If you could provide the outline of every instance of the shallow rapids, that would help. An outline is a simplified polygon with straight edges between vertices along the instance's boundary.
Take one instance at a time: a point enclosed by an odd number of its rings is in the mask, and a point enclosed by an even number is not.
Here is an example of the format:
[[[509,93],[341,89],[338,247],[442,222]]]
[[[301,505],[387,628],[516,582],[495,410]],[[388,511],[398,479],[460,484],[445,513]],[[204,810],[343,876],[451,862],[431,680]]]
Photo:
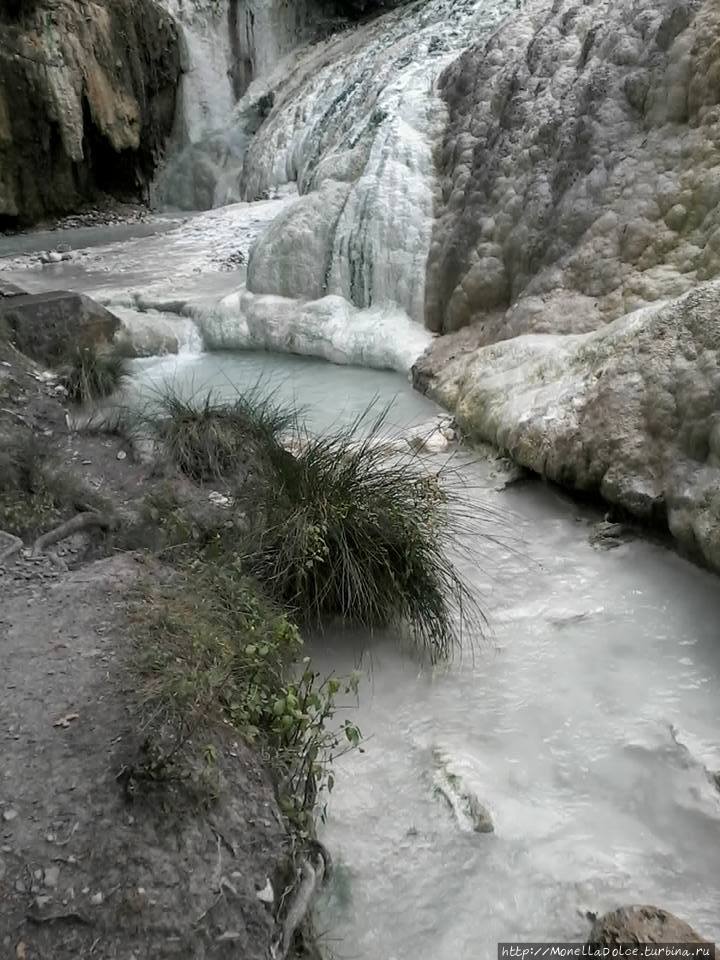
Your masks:
[[[606,553],[589,545],[590,526],[599,517],[538,483],[500,490],[494,464],[463,452],[456,457],[467,497],[506,516],[473,542],[476,561],[464,569],[490,620],[486,637],[467,637],[467,647],[445,669],[423,669],[390,638],[328,634],[310,644],[318,668],[345,674],[359,665],[364,672],[359,706],[349,706],[367,739],[365,751],[340,758],[322,837],[335,859],[335,872],[318,911],[322,940],[338,957],[365,960],[481,960],[495,956],[498,940],[582,939],[590,928],[584,914],[634,902],[656,903],[677,913],[707,937],[720,939],[720,796],[707,774],[720,769],[718,740],[720,673],[720,593],[718,581],[659,545],[637,540]],[[66,288],[88,292],[117,312],[139,354],[178,353],[134,360],[134,384],[147,391],[170,379],[183,389],[226,395],[263,379],[306,410],[317,430],[354,417],[373,400],[395,400],[391,422],[398,428],[428,421],[438,410],[389,368],[404,372],[429,342],[429,333],[392,302],[364,308],[332,296],[310,302],[283,297],[249,298],[243,286],[252,243],[295,198],[284,190],[268,201],[230,206],[176,223],[158,223],[159,234],[130,239],[115,228],[96,235],[97,247],[67,231],[0,247],[2,276],[33,291]],[[467,832],[433,789],[433,769],[437,754],[492,817],[495,833]],[[70,260],[44,266],[27,254],[34,243],[46,249],[61,240],[75,247]],[[291,353],[323,355],[348,365],[335,366]],[[283,349],[287,354],[237,351],[249,346]]]
[[[359,706],[348,705],[367,739],[364,751],[341,758],[322,836],[337,865],[321,906],[319,925],[336,956],[372,960],[452,960],[493,957],[499,939],[583,939],[589,927],[583,914],[631,902],[652,902],[673,910],[708,937],[720,937],[720,871],[715,844],[720,826],[720,798],[706,772],[720,769],[718,722],[720,592],[715,579],[661,546],[638,539],[608,552],[590,546],[588,535],[598,515],[537,482],[499,490],[496,464],[464,450],[454,457],[466,495],[504,516],[472,544],[477,561],[460,563],[490,618],[486,637],[468,636],[465,648],[447,668],[423,669],[390,638],[330,633],[309,645],[318,668],[344,674],[359,666],[363,671]],[[319,429],[355,416],[374,398],[394,402],[394,425],[427,420],[435,408],[395,375],[270,354],[250,353],[142,363],[145,383],[172,372],[179,384],[213,383],[221,391],[256,382],[260,376],[307,409],[310,422]],[[436,754],[493,816],[494,834],[467,832],[432,788]]]
[[[589,927],[583,913],[635,902],[657,903],[680,914],[710,938],[720,936],[720,876],[715,845],[720,825],[720,797],[705,772],[720,767],[720,750],[717,746],[720,594],[716,581],[662,547],[638,541],[605,553],[588,543],[588,518],[565,498],[539,485],[496,492],[484,466],[466,465],[480,503],[507,510],[511,549],[486,541],[477,542],[478,566],[466,572],[489,612],[490,635],[444,670],[423,671],[389,644],[373,644],[361,663],[370,666],[354,716],[368,740],[365,753],[341,758],[324,837],[339,865],[321,917],[330,939],[341,938],[340,957],[431,960],[494,957],[498,940],[583,939]],[[433,751],[441,751],[464,784],[490,810],[495,834],[465,833],[432,790]],[[344,673],[360,663],[363,642],[330,636],[318,642],[314,655],[328,668]]]

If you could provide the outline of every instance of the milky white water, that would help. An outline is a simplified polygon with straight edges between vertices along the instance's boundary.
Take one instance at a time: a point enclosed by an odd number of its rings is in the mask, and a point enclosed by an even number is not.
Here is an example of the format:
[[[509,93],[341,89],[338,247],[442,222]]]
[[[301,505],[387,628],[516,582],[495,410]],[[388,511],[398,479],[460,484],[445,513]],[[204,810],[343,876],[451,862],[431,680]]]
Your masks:
[[[494,956],[498,939],[583,939],[589,927],[582,914],[632,902],[652,902],[675,911],[709,937],[720,939],[720,798],[705,770],[720,770],[720,591],[717,580],[660,546],[638,540],[604,553],[588,544],[591,515],[538,483],[498,491],[494,465],[462,455],[457,460],[468,496],[507,515],[495,539],[475,538],[476,563],[463,569],[490,616],[487,638],[467,637],[467,650],[447,667],[429,672],[388,639],[329,634],[310,645],[318,667],[347,674],[361,659],[365,677],[354,715],[367,738],[366,750],[340,759],[323,836],[337,863],[319,913],[319,926],[336,957],[363,960],[471,960]],[[316,429],[349,419],[374,399],[395,400],[391,420],[396,427],[429,420],[436,407],[412,391],[404,374],[431,339],[421,325],[425,260],[432,227],[434,180],[430,148],[443,119],[431,86],[439,70],[479,29],[489,29],[515,4],[478,0],[427,0],[299,55],[252,150],[246,195],[269,192],[267,201],[233,204],[176,222],[158,221],[156,234],[132,237],[115,227],[92,236],[66,231],[0,247],[2,275],[34,291],[63,288],[85,290],[117,312],[139,354],[179,353],[134,361],[135,385],[146,392],[170,379],[186,391],[214,391],[225,397],[262,379],[302,406]],[[211,4],[209,27],[188,12],[189,56],[199,66],[186,93],[186,133],[211,126],[229,110],[225,46],[210,60],[221,21]],[[494,817],[495,834],[467,834],[432,792],[433,755],[437,750]],[[75,248],[71,261],[45,266],[26,255],[33,242],[46,248],[61,240]],[[238,169],[220,171],[240,189]]]
[[[318,923],[336,956],[373,960],[462,960],[495,956],[496,941],[507,939],[583,939],[589,926],[581,914],[631,902],[653,902],[675,911],[708,936],[720,937],[720,797],[705,772],[720,768],[718,739],[720,672],[720,592],[717,581],[663,547],[638,540],[606,553],[589,545],[588,534],[595,515],[538,483],[498,491],[493,465],[464,452],[455,458],[469,496],[507,517],[487,529],[507,546],[479,537],[473,543],[478,562],[462,566],[491,619],[487,638],[468,637],[466,648],[448,668],[424,669],[389,638],[331,634],[310,643],[317,668],[346,675],[359,664],[363,672],[359,707],[351,712],[367,738],[366,751],[341,758],[322,836],[337,864],[322,904]],[[147,384],[173,375],[181,385],[211,384],[227,394],[262,377],[284,396],[306,405],[311,424],[318,429],[353,417],[374,397],[394,402],[393,423],[426,420],[435,408],[395,375],[264,353],[189,356],[140,362],[138,375]],[[444,753],[450,768],[493,814],[495,834],[465,833],[432,789],[433,750]]]
[[[385,642],[372,647],[372,669],[361,688],[360,705],[353,715],[368,738],[366,752],[341,759],[323,838],[340,864],[321,917],[329,939],[340,937],[339,957],[434,960],[493,957],[499,940],[583,939],[589,927],[581,914],[634,902],[658,903],[688,919],[708,937],[720,937],[719,797],[703,767],[720,768],[718,686],[720,679],[720,592],[716,581],[663,548],[639,540],[608,553],[589,546],[587,522],[569,502],[539,485],[497,493],[477,465],[468,467],[479,501],[511,512],[512,550],[478,540],[478,566],[465,572],[484,599],[491,623],[490,637],[445,670],[425,671]],[[433,749],[447,756],[450,767],[493,813],[495,834],[465,834],[432,791]],[[360,661],[360,647],[329,636],[314,651],[318,660],[344,674]]]
[[[718,691],[720,687],[719,582],[663,547],[639,539],[608,552],[591,547],[587,537],[598,516],[539,483],[499,490],[494,465],[463,451],[454,457],[467,496],[505,516],[486,528],[499,542],[479,536],[472,543],[477,562],[459,561],[490,619],[487,637],[467,636],[465,648],[448,667],[423,668],[390,638],[331,633],[309,644],[318,669],[344,674],[361,667],[360,706],[348,705],[367,739],[365,751],[339,759],[323,837],[337,866],[319,910],[319,925],[336,956],[373,960],[451,960],[494,957],[498,940],[583,939],[589,926],[582,914],[632,902],[654,902],[678,913],[709,937],[720,938],[720,796],[706,773],[720,768]],[[350,419],[374,398],[394,403],[393,424],[426,421],[435,407],[394,374],[258,352],[140,361],[137,375],[146,385],[173,376],[182,385],[211,384],[226,396],[260,378],[305,407],[316,430]],[[434,750],[493,814],[495,834],[466,833],[431,789]]]

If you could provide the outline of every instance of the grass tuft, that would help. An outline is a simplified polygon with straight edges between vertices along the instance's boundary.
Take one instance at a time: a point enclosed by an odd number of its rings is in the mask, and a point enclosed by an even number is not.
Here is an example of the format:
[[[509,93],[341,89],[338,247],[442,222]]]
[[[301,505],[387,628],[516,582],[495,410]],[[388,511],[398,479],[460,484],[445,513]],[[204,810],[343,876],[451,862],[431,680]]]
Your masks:
[[[249,495],[256,498],[252,508],[255,530],[246,562],[250,571],[276,599],[303,621],[318,624],[332,616],[367,627],[409,627],[412,636],[433,659],[446,658],[457,641],[464,621],[481,620],[468,589],[447,553],[453,496],[442,471],[428,474],[426,464],[412,454],[388,457],[382,442],[388,409],[373,418],[369,410],[349,426],[319,437],[303,434],[295,445],[295,456],[277,444],[270,450],[271,473],[249,489]]]
[[[111,395],[122,385],[127,373],[127,359],[116,351],[108,352],[100,352],[94,347],[76,347],[61,373],[61,382],[68,394],[68,398],[72,403],[83,404],[103,399]]]
[[[277,403],[273,393],[264,392],[259,385],[244,393],[239,393],[232,402],[222,402],[212,392],[186,399],[171,386],[166,385],[158,394],[157,410],[153,412],[154,420],[167,456],[184,474],[196,482],[233,479],[243,467],[252,465],[265,445],[272,442],[276,435],[290,426],[295,421],[296,411]]]

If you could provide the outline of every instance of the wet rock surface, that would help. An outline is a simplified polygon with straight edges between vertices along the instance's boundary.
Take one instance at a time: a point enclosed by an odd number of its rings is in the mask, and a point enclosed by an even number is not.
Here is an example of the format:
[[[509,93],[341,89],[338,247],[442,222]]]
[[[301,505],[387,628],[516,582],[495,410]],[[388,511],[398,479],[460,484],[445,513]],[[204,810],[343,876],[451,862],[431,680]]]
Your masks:
[[[668,527],[675,539],[716,569],[720,569],[720,317],[720,284],[713,281],[670,303],[637,311],[593,333],[573,336],[527,335],[475,350],[460,336],[457,352],[446,341],[441,363],[428,356],[416,366],[416,383],[456,412],[460,426],[467,434],[495,444],[524,466],[561,484],[597,494],[645,521]]]
[[[16,227],[72,210],[100,193],[135,200],[144,193],[174,120],[176,90],[181,68],[180,36],[172,19],[154,0],[114,0],[106,4],[40,0],[13,10],[5,4],[0,13],[0,227]]]
[[[664,909],[644,905],[619,908],[596,919],[593,924],[588,943],[597,946],[615,947],[624,944],[658,944],[707,943],[688,924]]]

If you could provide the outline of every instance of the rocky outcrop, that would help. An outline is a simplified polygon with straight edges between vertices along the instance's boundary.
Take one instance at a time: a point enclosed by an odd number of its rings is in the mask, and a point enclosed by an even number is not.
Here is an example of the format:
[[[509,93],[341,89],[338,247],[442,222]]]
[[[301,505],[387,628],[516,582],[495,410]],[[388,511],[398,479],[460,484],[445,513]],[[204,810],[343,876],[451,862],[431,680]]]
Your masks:
[[[16,226],[68,211],[101,192],[126,199],[141,197],[152,174],[174,120],[176,88],[180,73],[180,42],[174,21],[152,0],[38,0],[33,4],[22,4],[16,17],[7,5],[0,5],[0,226]]]
[[[594,493],[644,519],[667,526],[678,540],[720,570],[720,331],[720,245],[720,7],[710,0],[595,0],[581,4],[569,0],[541,1],[509,20],[488,40],[476,44],[445,71],[440,85],[451,115],[438,160],[443,194],[428,262],[425,317],[430,328],[444,334],[415,368],[415,383],[454,410],[463,429],[509,453],[518,463],[567,486]]]
[[[37,294],[21,294],[0,298],[0,336],[13,343],[17,350],[43,365],[51,366],[66,360],[71,349],[87,346],[110,346],[120,327],[120,320],[112,313],[85,295],[62,291]]]
[[[531,2],[489,39],[470,47],[443,75],[440,86],[451,115],[439,159],[443,198],[428,265],[427,322],[434,331],[452,331],[470,323],[481,323],[485,343],[529,332],[578,333],[590,330],[644,304],[681,293],[720,272],[720,7],[712,0],[559,0]]]
[[[663,305],[644,308],[590,333],[574,335],[529,334],[477,349],[483,331],[475,328],[443,339],[442,348],[424,358],[415,368],[416,383],[454,411],[463,430],[508,452],[518,463],[565,485],[598,494],[645,520],[666,524],[680,543],[720,570],[720,282],[714,281]]]
[[[665,910],[652,906],[630,906],[616,909],[598,918],[594,921],[588,941],[589,946],[616,947],[629,944],[657,944],[708,943],[685,922]]]
[[[182,123],[176,127],[177,149],[157,180],[155,197],[159,203],[190,210],[207,209],[246,198],[252,200],[266,196],[275,185],[297,176],[283,156],[288,147],[298,150],[287,130],[280,131],[281,143],[265,144],[275,133],[273,121],[254,147],[251,139],[271,114],[276,98],[296,112],[292,127],[320,120],[333,173],[354,166],[356,178],[367,159],[364,142],[351,159],[348,151],[333,150],[340,105],[347,124],[373,110],[375,100],[388,84],[387,75],[366,64],[365,38],[346,29],[362,21],[361,31],[372,30],[372,20],[408,0],[192,0],[163,0],[182,25],[186,42],[187,70],[182,86]],[[405,69],[415,58],[394,37],[388,48],[396,50],[396,59]],[[315,116],[314,92],[299,89],[307,81],[316,83],[323,101],[322,115]],[[344,101],[355,86],[353,75],[364,78],[349,103]],[[382,42],[387,32],[384,24],[377,27],[377,38]],[[361,138],[352,131],[353,149]],[[375,127],[385,113],[377,111]],[[411,23],[403,32],[414,35]],[[254,153],[245,164],[248,148]],[[318,78],[324,70],[332,75]],[[304,108],[295,109],[301,100]]]

